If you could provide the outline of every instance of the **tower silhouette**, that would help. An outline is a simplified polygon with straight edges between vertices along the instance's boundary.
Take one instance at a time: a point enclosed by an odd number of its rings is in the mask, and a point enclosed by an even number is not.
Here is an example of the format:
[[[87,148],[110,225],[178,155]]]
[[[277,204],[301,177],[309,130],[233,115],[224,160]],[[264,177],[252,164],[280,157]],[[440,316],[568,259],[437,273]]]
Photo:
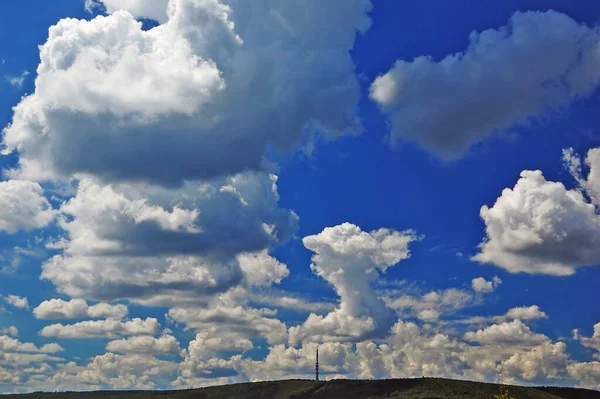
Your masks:
[[[319,382],[319,361],[318,348],[317,346],[316,353],[316,360],[315,377],[315,381]]]

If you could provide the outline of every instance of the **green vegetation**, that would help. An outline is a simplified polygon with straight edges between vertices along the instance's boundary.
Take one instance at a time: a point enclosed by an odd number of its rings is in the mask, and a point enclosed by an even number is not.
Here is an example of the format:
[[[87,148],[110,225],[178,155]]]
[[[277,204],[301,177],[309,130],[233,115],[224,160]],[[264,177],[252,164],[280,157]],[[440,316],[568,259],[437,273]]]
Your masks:
[[[495,384],[428,378],[419,379],[373,380],[338,380],[323,382],[300,380],[249,383],[182,391],[124,392],[69,393],[53,394],[8,395],[1,398],[36,399],[190,399],[300,399],[305,398],[330,399],[341,398],[348,399],[371,398],[426,399],[512,399],[512,395],[517,399],[600,399],[600,392],[580,389],[540,387],[510,387],[510,395],[507,387]]]
[[[500,393],[494,396],[494,399],[516,399],[511,396],[510,395],[508,389],[505,385],[501,385],[500,388]]]

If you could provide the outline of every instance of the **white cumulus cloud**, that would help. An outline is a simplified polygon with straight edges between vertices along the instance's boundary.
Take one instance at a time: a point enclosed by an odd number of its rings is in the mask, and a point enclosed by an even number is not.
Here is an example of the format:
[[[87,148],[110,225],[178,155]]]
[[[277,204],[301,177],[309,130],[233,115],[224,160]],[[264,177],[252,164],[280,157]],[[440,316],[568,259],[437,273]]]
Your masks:
[[[55,217],[56,213],[48,201],[43,195],[43,188],[36,182],[19,180],[0,181],[0,232],[14,233],[20,230],[32,230],[42,228],[48,225]]]
[[[36,318],[45,320],[62,319],[108,318],[115,319],[120,319],[124,317],[128,314],[128,309],[126,305],[119,304],[113,305],[105,303],[101,303],[90,306],[84,299],[72,299],[68,302],[61,299],[50,299],[42,303],[33,309],[33,313]]]
[[[530,328],[519,320],[517,319],[510,322],[506,322],[499,324],[495,324],[475,332],[470,331],[465,334],[464,338],[469,341],[474,341],[483,344],[518,345],[520,344],[529,345],[539,344],[548,341],[548,337],[532,332]]]
[[[79,366],[71,362],[50,376],[43,384],[47,387],[53,387],[59,391],[76,389],[83,390],[92,390],[105,386],[121,390],[152,390],[169,384],[176,376],[178,367],[177,363],[158,359],[149,355],[129,354],[123,355],[112,353],[107,353],[93,357],[89,363],[84,366]]]
[[[3,334],[0,338],[0,358],[3,352],[14,352],[37,353],[52,354],[64,351],[64,349],[59,345],[55,343],[46,344],[39,348],[32,343],[23,343],[16,339],[9,337]]]
[[[541,171],[523,171],[520,178],[514,187],[505,189],[492,207],[483,206],[480,213],[486,227],[487,236],[480,246],[480,252],[472,258],[478,262],[494,264],[513,273],[524,272],[532,274],[569,275],[575,273],[577,268],[600,264],[600,216],[598,216],[598,204],[597,189],[600,185],[600,149],[594,148],[589,151],[586,160],[590,171],[586,178],[580,174],[581,162],[572,150],[564,150],[564,160],[578,182],[579,188],[567,189],[563,183],[547,181]]]
[[[577,337],[583,346],[590,348],[597,352],[593,355],[596,359],[600,360],[600,322],[594,325],[593,333],[591,337],[580,336],[577,333]]]
[[[44,327],[38,334],[44,337],[56,337],[66,339],[101,338],[113,338],[122,335],[154,335],[160,327],[157,319],[153,318],[148,318],[144,320],[139,318],[135,318],[127,321],[121,321],[112,319],[93,321],[85,321],[69,325],[55,324]]]
[[[307,339],[318,341],[362,340],[372,335],[385,335],[394,321],[395,313],[371,288],[370,283],[391,267],[410,256],[409,244],[419,238],[412,231],[400,232],[383,228],[372,232],[364,232],[358,226],[348,223],[340,225],[324,229],[321,233],[303,238],[304,246],[314,252],[312,259],[311,270],[331,284],[340,298],[340,304],[338,308],[324,316],[312,313],[302,325],[290,328],[290,341],[293,343]]]
[[[482,293],[489,293],[494,291],[503,281],[496,276],[492,281],[485,280],[483,277],[479,277],[472,280],[471,284],[472,288],[475,292]]]
[[[600,390],[600,362],[596,361],[591,362],[578,362],[567,365],[569,375],[578,382],[578,385],[586,388]]]
[[[0,334],[6,335],[14,337],[18,337],[19,333],[19,331],[17,327],[13,325],[10,325],[12,326],[1,328],[0,329]]]
[[[505,27],[470,33],[468,47],[462,52],[449,55],[438,61],[429,56],[418,57],[411,61],[398,60],[389,71],[376,79],[371,87],[370,95],[390,117],[393,143],[401,138],[409,139],[447,159],[458,158],[474,143],[496,132],[503,132],[515,125],[525,123],[531,118],[542,115],[546,111],[566,106],[575,99],[589,95],[598,85],[600,73],[595,66],[600,60],[600,34],[597,29],[588,27],[559,12],[516,12]]]
[[[268,285],[287,276],[287,268],[264,251],[273,243],[283,242],[292,237],[297,228],[298,218],[295,213],[278,207],[277,176],[251,173],[229,177],[208,183],[189,183],[177,190],[144,185],[113,186],[86,179],[80,182],[76,195],[61,206],[59,224],[68,234],[68,239],[63,239],[63,253],[48,260],[43,266],[42,277],[51,280],[60,291],[71,296],[104,301],[112,301],[125,298],[147,301],[160,297],[175,299],[182,296],[200,297],[226,291],[233,286],[246,283],[250,285]]]
[[[302,138],[304,127],[329,132],[329,136],[360,131],[355,111],[359,97],[359,86],[349,52],[353,46],[356,33],[367,29],[371,23],[367,13],[371,6],[368,0],[307,1],[302,3],[269,1],[170,0],[164,24],[145,31],[129,12],[145,14],[152,8],[153,17],[165,2],[111,1],[104,2],[112,14],[88,20],[63,19],[50,29],[48,40],[41,47],[34,93],[24,98],[15,109],[12,123],[4,131],[5,153],[18,152],[20,167],[12,174],[37,180],[87,173],[109,180],[143,180],[171,186],[190,180],[235,174],[243,171],[264,169],[263,155],[269,142],[287,150]]]
[[[526,306],[520,307],[516,307],[511,309],[507,312],[506,317],[510,319],[529,320],[543,319],[547,319],[548,317],[546,313],[540,310],[539,306],[534,305],[527,307]]]
[[[4,297],[3,296],[4,301],[14,307],[21,309],[25,309],[29,308],[29,303],[27,297],[22,297],[10,294]]]
[[[398,313],[399,316],[404,318],[415,317],[421,320],[431,322],[436,321],[442,316],[453,313],[470,306],[477,304],[472,292],[451,288],[450,289],[428,292],[422,295],[418,295],[392,290],[392,292],[385,293],[383,297],[387,304]]]
[[[125,339],[111,341],[106,345],[106,350],[110,352],[141,354],[178,354],[181,350],[178,342],[176,338],[170,335],[163,335],[162,337],[156,338],[149,336],[136,336]]]

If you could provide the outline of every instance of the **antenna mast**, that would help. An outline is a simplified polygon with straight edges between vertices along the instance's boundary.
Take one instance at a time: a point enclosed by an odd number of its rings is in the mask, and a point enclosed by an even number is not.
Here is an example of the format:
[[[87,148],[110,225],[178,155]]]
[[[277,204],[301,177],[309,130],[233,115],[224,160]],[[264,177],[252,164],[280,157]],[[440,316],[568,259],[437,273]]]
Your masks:
[[[316,360],[315,377],[315,381],[319,382],[319,361],[318,352],[318,348],[317,346],[316,353]]]

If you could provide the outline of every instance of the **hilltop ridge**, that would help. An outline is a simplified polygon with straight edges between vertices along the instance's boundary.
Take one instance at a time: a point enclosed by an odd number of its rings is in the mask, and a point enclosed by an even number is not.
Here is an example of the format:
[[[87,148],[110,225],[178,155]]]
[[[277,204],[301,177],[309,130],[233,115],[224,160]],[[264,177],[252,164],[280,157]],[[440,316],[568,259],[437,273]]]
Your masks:
[[[316,382],[308,380],[293,380],[245,383],[179,391],[130,391],[126,392],[108,391],[99,392],[39,393],[19,395],[6,395],[2,399],[123,399],[140,399],[145,398],[170,399],[262,399],[345,398],[349,399],[368,398],[429,399],[491,399],[499,390],[499,384],[431,378],[421,378],[418,379],[368,380],[337,380]],[[509,386],[510,393],[516,399],[600,399],[600,392],[575,388]]]

